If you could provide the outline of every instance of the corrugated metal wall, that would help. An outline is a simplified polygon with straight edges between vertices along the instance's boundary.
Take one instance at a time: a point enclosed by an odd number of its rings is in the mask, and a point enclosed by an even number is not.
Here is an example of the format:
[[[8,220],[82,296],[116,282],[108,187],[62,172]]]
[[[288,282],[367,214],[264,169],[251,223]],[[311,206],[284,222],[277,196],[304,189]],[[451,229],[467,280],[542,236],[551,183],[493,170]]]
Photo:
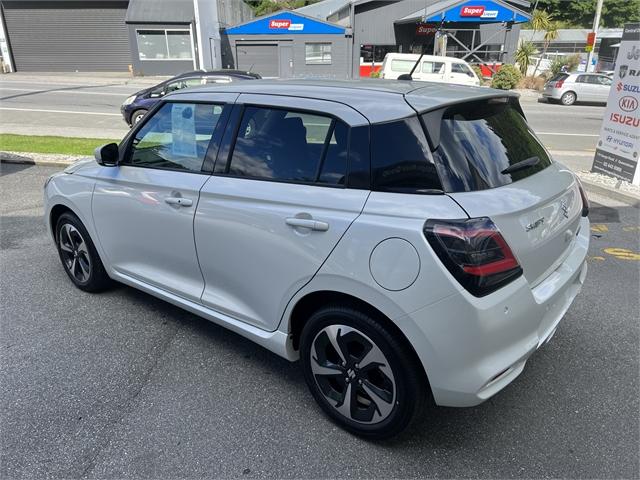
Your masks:
[[[111,2],[82,2],[83,8],[78,8],[79,2],[69,4],[65,3],[55,8],[50,5],[45,7],[37,3],[30,7],[29,2],[8,2],[4,3],[6,24],[17,71],[127,71],[131,60],[128,34],[125,19],[127,2]]]

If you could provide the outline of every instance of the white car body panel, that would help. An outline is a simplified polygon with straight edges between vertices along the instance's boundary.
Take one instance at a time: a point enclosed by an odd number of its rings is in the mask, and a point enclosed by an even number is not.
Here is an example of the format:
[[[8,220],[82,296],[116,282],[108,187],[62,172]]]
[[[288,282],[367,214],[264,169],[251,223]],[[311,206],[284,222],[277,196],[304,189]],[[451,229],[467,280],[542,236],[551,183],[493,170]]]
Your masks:
[[[266,330],[275,330],[286,305],[294,293],[310,281],[350,225],[360,213],[368,196],[369,191],[301,185],[215,176],[203,187],[195,223],[195,239],[206,285],[202,297],[204,305]],[[288,225],[286,220],[294,218],[305,219],[327,223],[327,231],[319,231]]]
[[[126,166],[105,168],[97,179],[93,197],[93,215],[96,231],[112,269],[145,282],[162,288],[192,301],[199,301],[205,283],[199,267],[193,235],[193,220],[199,196],[199,190],[209,178],[208,175]],[[191,206],[170,205],[165,200],[179,197],[192,202]]]
[[[190,173],[126,166],[105,167],[85,160],[50,178],[44,189],[45,219],[50,232],[52,210],[64,207],[74,212],[85,226],[110,277],[162,299],[223,326],[292,361],[299,357],[292,341],[291,315],[297,303],[309,294],[328,291],[351,295],[371,305],[397,326],[414,349],[428,377],[436,403],[451,406],[473,406],[487,399],[518,377],[530,355],[551,338],[585,280],[590,221],[582,215],[581,196],[574,175],[556,162],[535,174],[505,186],[467,193],[409,194],[236,178],[219,174]],[[520,277],[486,296],[476,297],[464,288],[437,257],[423,231],[427,219],[456,220],[487,216],[494,220],[524,270]],[[370,119],[344,104],[351,90],[335,85],[336,102],[285,96],[282,82],[272,87],[280,92],[277,99],[266,95],[229,95],[242,102],[303,108],[331,113],[351,125],[366,125]],[[422,101],[450,104],[460,88],[445,87],[436,99],[433,86],[417,86],[411,82],[393,88],[424,89],[424,95],[412,93],[414,107]],[[216,102],[218,93],[198,91],[180,98]],[[286,223],[294,218],[319,222],[317,231]],[[166,198],[191,199],[191,205],[178,206],[164,202]],[[529,230],[541,215],[545,220]],[[475,100],[478,89],[468,89]],[[403,97],[401,108],[410,108]],[[384,98],[397,95],[389,90]],[[371,111],[374,116],[384,105]],[[487,89],[486,95],[498,95]]]
[[[453,57],[438,56],[430,55],[423,55],[420,63],[412,75],[413,80],[418,81],[424,81],[476,86],[480,85],[480,81],[475,73],[466,61]],[[407,67],[421,58],[419,54],[399,53],[387,53],[380,70],[381,78],[394,80],[404,73],[410,73],[404,69],[393,69],[393,61],[406,62]],[[443,64],[443,66],[438,72],[424,71],[424,64]],[[464,69],[468,69],[470,73],[468,74],[456,72],[452,65],[464,65]]]

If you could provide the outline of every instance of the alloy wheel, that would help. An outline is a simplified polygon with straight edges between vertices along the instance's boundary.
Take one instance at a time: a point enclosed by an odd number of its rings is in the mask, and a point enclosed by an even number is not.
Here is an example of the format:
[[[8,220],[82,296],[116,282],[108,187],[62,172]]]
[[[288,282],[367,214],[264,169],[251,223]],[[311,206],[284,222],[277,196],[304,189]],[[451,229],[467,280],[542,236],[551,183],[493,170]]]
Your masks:
[[[312,342],[310,352],[310,364],[316,384],[327,402],[344,417],[362,424],[374,424],[385,420],[392,412],[396,402],[397,391],[395,379],[388,360],[380,348],[366,335],[355,328],[343,325],[330,325],[319,331]]]
[[[84,283],[88,281],[91,273],[91,262],[86,242],[76,227],[69,223],[66,223],[61,226],[59,234],[59,245],[64,264],[75,280],[80,283]]]
[[[575,94],[568,92],[563,95],[561,99],[563,104],[568,105],[572,105],[575,101]]]

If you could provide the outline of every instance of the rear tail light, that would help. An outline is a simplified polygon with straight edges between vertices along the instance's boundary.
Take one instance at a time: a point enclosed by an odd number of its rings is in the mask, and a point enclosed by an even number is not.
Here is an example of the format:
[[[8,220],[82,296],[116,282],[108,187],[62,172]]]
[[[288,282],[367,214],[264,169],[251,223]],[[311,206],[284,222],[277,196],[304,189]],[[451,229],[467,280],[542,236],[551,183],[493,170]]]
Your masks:
[[[507,243],[494,223],[488,217],[462,220],[427,220],[424,229],[424,233],[429,243],[439,258],[452,275],[473,295],[479,297],[487,295],[511,282],[522,274],[522,269]]]
[[[583,186],[579,179],[576,177],[582,201],[582,217],[587,217],[589,213],[590,208],[589,201]]]
[[[556,81],[554,86],[556,87],[554,88],[561,88],[563,86],[564,80],[560,80]]]

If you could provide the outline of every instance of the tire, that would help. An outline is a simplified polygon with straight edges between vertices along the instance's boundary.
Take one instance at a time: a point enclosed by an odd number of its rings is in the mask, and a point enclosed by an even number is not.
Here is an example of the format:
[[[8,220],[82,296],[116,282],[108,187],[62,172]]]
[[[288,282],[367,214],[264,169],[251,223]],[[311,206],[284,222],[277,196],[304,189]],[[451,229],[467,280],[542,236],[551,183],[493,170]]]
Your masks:
[[[135,126],[138,122],[139,123],[146,114],[148,111],[145,109],[141,109],[133,112],[131,116],[131,127]]]
[[[60,216],[55,227],[56,246],[65,271],[76,287],[87,292],[100,292],[111,286],[111,281],[106,272],[93,243],[85,227],[76,215],[66,212]]]
[[[421,367],[411,354],[406,345],[374,318],[363,312],[349,306],[329,305],[315,312],[304,326],[301,336],[300,359],[305,380],[313,396],[325,413],[345,429],[357,435],[374,439],[388,438],[402,432],[422,410],[427,394],[428,383]],[[345,402],[346,393],[351,401]]]
[[[575,93],[571,91],[567,91],[562,95],[560,100],[562,104],[566,106],[570,106],[574,104],[576,102],[577,98]]]

